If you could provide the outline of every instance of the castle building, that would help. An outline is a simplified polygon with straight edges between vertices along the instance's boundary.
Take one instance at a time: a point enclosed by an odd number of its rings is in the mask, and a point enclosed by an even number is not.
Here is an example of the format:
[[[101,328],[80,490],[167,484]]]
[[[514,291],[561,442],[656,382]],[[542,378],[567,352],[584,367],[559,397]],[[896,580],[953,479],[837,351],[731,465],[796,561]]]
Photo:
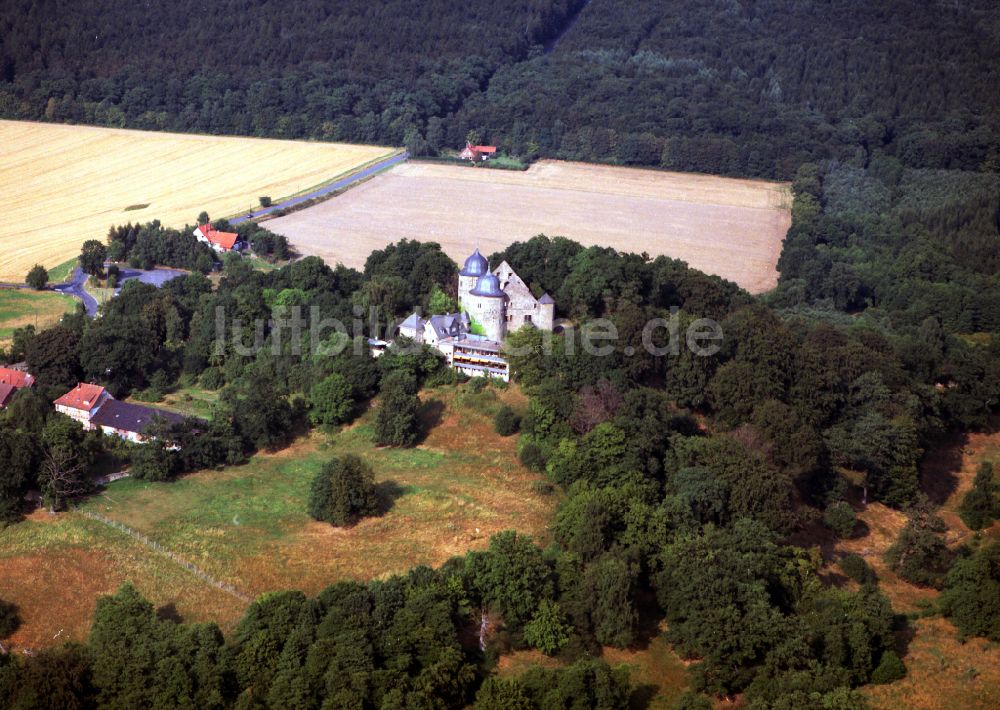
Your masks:
[[[549,330],[553,328],[555,302],[547,293],[536,299],[526,284],[506,261],[491,272],[487,259],[477,249],[465,262],[458,275],[458,313],[435,315],[425,319],[414,313],[398,327],[399,334],[434,347],[446,355],[451,366],[470,376],[489,376],[509,380],[509,368],[500,350],[507,334],[530,324],[537,328]]]
[[[509,332],[514,332],[529,323],[540,329],[549,330],[553,329],[555,301],[548,294],[536,299],[526,284],[505,260],[491,273],[487,259],[477,249],[465,262],[459,274],[458,295],[460,310],[468,314],[473,322],[480,324],[489,338],[502,342]]]

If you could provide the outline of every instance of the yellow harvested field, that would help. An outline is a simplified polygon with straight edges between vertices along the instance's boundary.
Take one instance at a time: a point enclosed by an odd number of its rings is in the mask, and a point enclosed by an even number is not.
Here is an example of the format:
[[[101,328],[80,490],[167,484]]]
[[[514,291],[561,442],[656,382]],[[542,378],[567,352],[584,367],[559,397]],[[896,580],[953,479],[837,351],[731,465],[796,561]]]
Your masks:
[[[463,260],[477,243],[486,254],[541,233],[572,238],[582,243],[682,259],[695,268],[727,278],[756,293],[772,289],[777,281],[776,262],[791,221],[789,184],[543,160],[524,172],[495,170],[417,162],[405,163],[331,200],[266,223],[269,228],[288,237],[298,251],[359,268],[371,251],[401,238],[438,242],[453,259]]]
[[[81,243],[89,238],[104,240],[110,225],[158,219],[167,226],[180,227],[193,222],[203,209],[215,217],[231,216],[257,206],[258,196],[267,195],[276,200],[300,193],[397,151],[386,147],[228,137],[174,134],[0,120],[0,190],[4,203],[0,221],[5,248],[0,256],[0,281],[21,281],[35,262],[53,268],[78,253]]]

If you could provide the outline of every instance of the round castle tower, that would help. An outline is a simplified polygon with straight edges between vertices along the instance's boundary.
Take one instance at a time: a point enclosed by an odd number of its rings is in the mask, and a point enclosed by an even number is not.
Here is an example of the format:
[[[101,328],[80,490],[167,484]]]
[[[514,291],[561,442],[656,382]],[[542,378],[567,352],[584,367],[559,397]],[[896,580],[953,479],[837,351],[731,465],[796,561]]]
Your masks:
[[[486,337],[493,341],[502,342],[506,335],[506,318],[505,314],[506,298],[500,287],[499,279],[494,275],[487,272],[477,280],[475,287],[468,292],[464,306],[471,318],[483,326]]]
[[[477,248],[474,253],[466,259],[463,267],[459,273],[458,292],[459,309],[470,311],[468,302],[470,292],[475,288],[480,277],[488,273],[489,269],[488,261],[480,253]]]

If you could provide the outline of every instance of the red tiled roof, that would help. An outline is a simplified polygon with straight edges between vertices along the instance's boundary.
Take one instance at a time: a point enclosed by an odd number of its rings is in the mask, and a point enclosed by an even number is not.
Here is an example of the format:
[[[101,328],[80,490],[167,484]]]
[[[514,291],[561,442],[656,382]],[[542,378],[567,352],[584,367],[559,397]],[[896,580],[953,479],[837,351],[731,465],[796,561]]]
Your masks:
[[[7,368],[0,368],[0,384],[6,385],[10,385],[16,388],[27,387],[31,387],[34,383],[34,377],[27,373]]]
[[[105,392],[104,388],[98,385],[86,383],[79,383],[76,387],[56,400],[54,404],[89,412],[96,405],[98,401]]]
[[[497,146],[475,146],[474,150],[480,153],[497,153]]]
[[[4,384],[0,383],[0,408],[6,407],[13,395],[19,388],[8,384]]]
[[[239,237],[238,233],[223,232],[216,230],[209,222],[199,228],[203,236],[209,241],[225,249],[232,249]]]

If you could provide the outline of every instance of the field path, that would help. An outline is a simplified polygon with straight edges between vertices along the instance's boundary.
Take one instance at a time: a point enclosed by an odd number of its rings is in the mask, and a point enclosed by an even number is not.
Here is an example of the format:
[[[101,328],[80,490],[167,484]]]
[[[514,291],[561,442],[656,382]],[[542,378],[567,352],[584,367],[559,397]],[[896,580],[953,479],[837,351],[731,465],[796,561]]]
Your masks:
[[[301,253],[320,256],[329,262],[360,268],[371,251],[403,238],[438,242],[447,254],[460,263],[477,244],[486,253],[539,234],[568,237],[584,244],[609,246],[619,250],[680,258],[693,267],[733,281],[754,293],[767,291],[777,284],[776,264],[790,223],[790,192],[788,184],[556,161],[541,161],[525,172],[482,169],[408,161],[332,200],[266,222],[269,229],[286,236]]]

